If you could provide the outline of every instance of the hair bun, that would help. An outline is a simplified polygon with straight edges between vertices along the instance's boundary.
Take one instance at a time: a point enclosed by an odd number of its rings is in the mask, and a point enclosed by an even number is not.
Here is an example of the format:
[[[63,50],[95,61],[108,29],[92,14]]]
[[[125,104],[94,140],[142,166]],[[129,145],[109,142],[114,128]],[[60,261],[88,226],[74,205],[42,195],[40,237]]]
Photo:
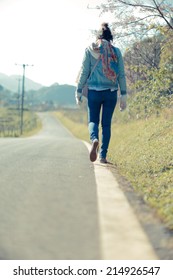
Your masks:
[[[109,29],[109,27],[108,23],[105,23],[105,22],[101,24],[101,26],[104,30]]]
[[[109,27],[109,24],[105,22],[104,21],[101,25],[101,26],[98,32],[97,39],[104,39],[110,42],[111,41],[113,40],[113,36]]]

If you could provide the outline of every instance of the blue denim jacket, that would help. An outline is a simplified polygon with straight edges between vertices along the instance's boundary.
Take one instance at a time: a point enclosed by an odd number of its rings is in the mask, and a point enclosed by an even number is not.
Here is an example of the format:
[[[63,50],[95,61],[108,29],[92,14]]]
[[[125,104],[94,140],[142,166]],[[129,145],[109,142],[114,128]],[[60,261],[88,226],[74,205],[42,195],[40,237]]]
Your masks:
[[[101,58],[99,61],[91,76],[90,75],[91,72],[97,60],[91,53],[88,47],[87,50],[86,48],[82,64],[81,71],[78,82],[77,87],[77,92],[82,93],[82,90],[86,83],[88,84],[88,88],[91,89],[109,89],[116,90],[120,89],[120,94],[125,96],[126,92],[126,80],[125,76],[124,65],[122,56],[121,51],[117,48],[113,46],[113,49],[118,59],[118,74],[117,79],[115,83],[108,79],[103,73],[102,63]]]

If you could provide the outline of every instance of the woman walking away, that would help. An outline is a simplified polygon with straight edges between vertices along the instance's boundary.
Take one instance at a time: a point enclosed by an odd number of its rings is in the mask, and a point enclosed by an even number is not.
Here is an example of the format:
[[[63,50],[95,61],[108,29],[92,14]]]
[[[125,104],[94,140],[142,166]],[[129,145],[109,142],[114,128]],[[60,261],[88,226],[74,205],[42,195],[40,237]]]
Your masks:
[[[126,107],[126,82],[122,55],[120,50],[112,45],[113,37],[110,29],[107,23],[103,23],[98,33],[96,42],[91,44],[85,51],[80,74],[78,80],[75,95],[77,104],[82,103],[82,90],[87,82],[88,88],[88,123],[90,138],[92,145],[90,153],[90,159],[93,163],[97,159],[97,155],[99,147],[99,126],[100,118],[101,116],[102,138],[99,155],[100,155],[100,163],[107,163],[107,156],[108,148],[111,136],[111,123],[112,117],[117,101],[117,95],[118,87],[120,90],[120,110],[124,110]]]

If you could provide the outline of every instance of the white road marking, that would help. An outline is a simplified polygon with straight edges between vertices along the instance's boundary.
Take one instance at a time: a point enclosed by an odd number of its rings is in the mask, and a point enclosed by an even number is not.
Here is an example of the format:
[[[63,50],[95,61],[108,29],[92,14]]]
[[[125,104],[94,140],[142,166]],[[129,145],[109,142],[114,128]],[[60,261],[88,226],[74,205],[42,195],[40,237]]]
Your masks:
[[[95,175],[97,187],[98,202],[99,224],[100,222],[101,239],[102,259],[107,260],[154,260],[158,259],[150,243],[148,238],[138,220],[133,210],[124,194],[120,188],[118,183],[112,173],[108,170],[106,166],[96,161],[94,164]],[[91,146],[88,142],[84,142],[89,151]]]

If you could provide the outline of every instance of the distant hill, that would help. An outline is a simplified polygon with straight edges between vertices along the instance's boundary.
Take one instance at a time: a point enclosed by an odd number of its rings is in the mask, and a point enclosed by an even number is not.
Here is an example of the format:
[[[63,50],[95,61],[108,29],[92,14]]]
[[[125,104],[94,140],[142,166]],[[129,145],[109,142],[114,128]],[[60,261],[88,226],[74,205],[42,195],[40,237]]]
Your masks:
[[[24,100],[25,106],[40,108],[45,108],[50,109],[48,108],[65,107],[72,107],[76,106],[75,95],[75,86],[69,85],[68,84],[60,85],[56,83],[48,87],[43,86],[40,84],[36,83],[29,79],[25,77],[25,95]],[[20,89],[20,96],[18,96],[18,82],[19,76],[15,75],[9,76],[0,73],[0,103],[7,104],[16,104],[18,103],[17,99],[21,100],[22,82]]]
[[[25,100],[29,103],[35,105],[48,104],[58,106],[69,106],[67,107],[75,106],[76,102],[75,101],[75,86],[64,84],[65,85],[53,84],[52,86],[48,87],[44,87],[36,91],[28,91],[25,96]]]
[[[0,73],[0,84],[5,88],[13,92],[17,92],[18,90],[18,79],[20,78],[22,81],[22,76],[17,75],[13,75],[9,76],[5,74]],[[25,89],[26,91],[31,90],[37,90],[43,87],[44,86],[31,80],[26,77],[25,78]]]

